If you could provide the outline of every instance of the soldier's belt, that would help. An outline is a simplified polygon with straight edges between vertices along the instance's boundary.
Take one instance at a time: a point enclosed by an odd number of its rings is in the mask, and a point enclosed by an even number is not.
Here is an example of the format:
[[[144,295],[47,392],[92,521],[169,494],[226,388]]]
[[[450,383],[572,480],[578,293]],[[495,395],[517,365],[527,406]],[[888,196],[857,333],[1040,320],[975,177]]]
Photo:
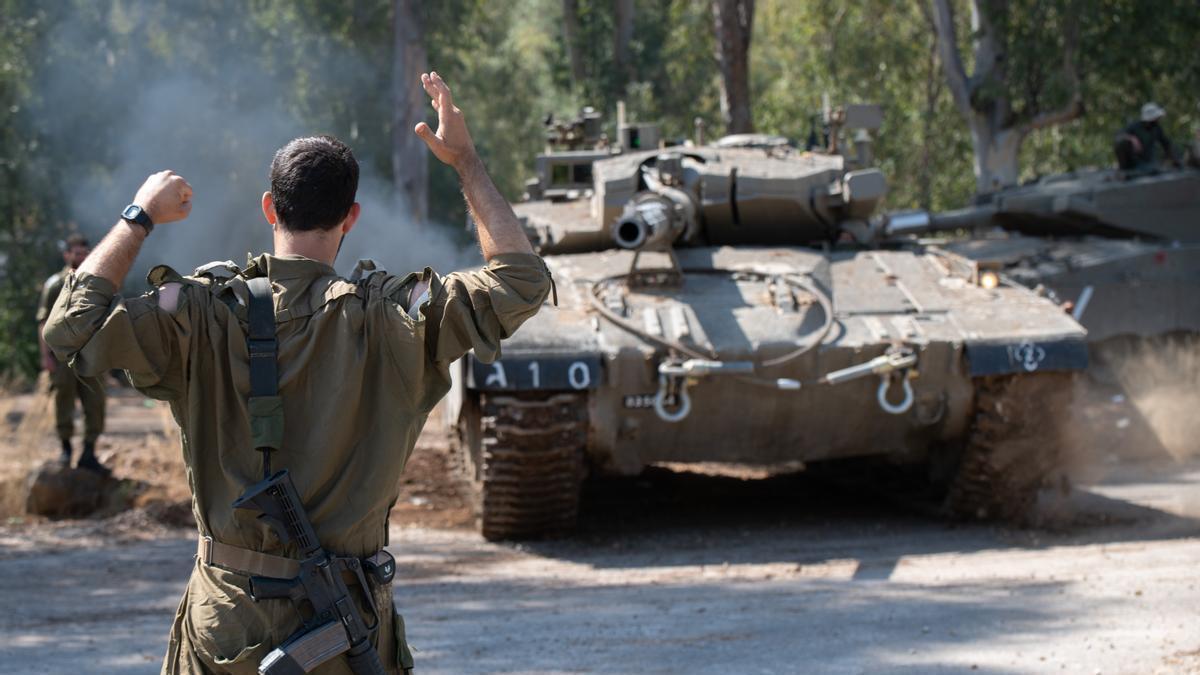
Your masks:
[[[251,577],[257,576],[284,579],[296,577],[300,571],[300,561],[294,559],[268,554],[215,541],[211,536],[203,536],[198,539],[197,557],[204,565],[215,566],[239,574]],[[361,561],[368,578],[381,586],[391,582],[395,569],[394,560],[384,549]]]
[[[198,541],[197,558],[206,565],[219,567],[245,576],[260,576],[285,579],[297,576],[300,570],[300,561],[216,542],[209,536],[203,536]]]

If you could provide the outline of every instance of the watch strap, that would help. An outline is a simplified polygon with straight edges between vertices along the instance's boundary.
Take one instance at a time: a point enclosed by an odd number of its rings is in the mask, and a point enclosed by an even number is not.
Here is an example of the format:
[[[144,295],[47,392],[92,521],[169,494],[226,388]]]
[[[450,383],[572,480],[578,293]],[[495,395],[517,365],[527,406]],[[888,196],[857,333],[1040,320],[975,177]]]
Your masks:
[[[154,229],[154,223],[145,210],[135,204],[130,204],[121,214],[122,219],[135,224],[142,226],[148,235]],[[127,215],[136,208],[136,214],[132,216]]]

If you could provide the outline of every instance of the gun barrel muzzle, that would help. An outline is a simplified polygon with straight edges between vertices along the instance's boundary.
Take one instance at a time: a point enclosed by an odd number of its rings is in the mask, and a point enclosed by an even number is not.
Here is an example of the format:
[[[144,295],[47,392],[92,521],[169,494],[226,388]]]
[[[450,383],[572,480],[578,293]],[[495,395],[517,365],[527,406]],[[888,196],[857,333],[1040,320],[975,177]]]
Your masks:
[[[621,248],[630,249],[660,248],[668,246],[681,234],[684,224],[673,217],[673,204],[667,199],[657,195],[652,195],[630,202],[614,224],[612,230],[613,241]]]

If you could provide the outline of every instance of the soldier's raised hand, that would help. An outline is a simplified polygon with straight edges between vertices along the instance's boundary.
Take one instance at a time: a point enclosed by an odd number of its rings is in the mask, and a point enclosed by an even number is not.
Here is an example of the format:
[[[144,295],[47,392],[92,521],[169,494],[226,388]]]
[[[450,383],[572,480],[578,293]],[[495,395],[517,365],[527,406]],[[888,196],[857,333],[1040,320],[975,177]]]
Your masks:
[[[149,215],[155,225],[182,220],[189,215],[192,204],[193,189],[181,176],[168,169],[149,176],[137,192],[133,202]]]
[[[449,87],[436,72],[421,75],[421,83],[438,115],[438,127],[435,133],[425,122],[418,123],[413,130],[424,141],[439,160],[461,171],[477,157],[475,147],[466,125],[462,111],[454,105]]]

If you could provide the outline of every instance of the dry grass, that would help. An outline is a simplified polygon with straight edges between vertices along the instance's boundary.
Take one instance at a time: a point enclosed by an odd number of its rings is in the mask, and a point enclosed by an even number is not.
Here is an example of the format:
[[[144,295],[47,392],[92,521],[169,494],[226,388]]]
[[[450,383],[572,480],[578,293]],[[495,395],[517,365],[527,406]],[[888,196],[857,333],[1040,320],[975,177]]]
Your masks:
[[[24,513],[24,486],[31,469],[46,458],[46,450],[53,437],[54,418],[53,399],[50,389],[48,376],[44,373],[39,378],[32,393],[22,393],[19,387],[10,382],[0,383],[0,419],[5,420],[0,440],[0,486],[0,518],[19,516]]]
[[[185,525],[190,517],[190,495],[180,448],[180,435],[167,405],[147,400],[129,390],[111,388],[108,404],[109,432],[102,436],[98,446],[98,458],[121,479],[113,508],[145,509],[155,518],[174,524]],[[43,462],[57,458],[54,403],[47,379],[43,375],[32,392],[23,392],[16,386],[0,387],[0,413],[6,422],[0,436],[0,519],[26,520],[24,499],[28,477]],[[98,515],[111,515],[111,509]]]
[[[41,373],[32,394],[21,395],[12,385],[0,386],[0,413],[9,423],[5,425],[5,437],[1,440],[14,451],[5,453],[7,459],[28,466],[44,458],[40,452],[52,436],[55,422],[53,397],[48,374]],[[11,420],[16,420],[16,425],[12,424]]]

